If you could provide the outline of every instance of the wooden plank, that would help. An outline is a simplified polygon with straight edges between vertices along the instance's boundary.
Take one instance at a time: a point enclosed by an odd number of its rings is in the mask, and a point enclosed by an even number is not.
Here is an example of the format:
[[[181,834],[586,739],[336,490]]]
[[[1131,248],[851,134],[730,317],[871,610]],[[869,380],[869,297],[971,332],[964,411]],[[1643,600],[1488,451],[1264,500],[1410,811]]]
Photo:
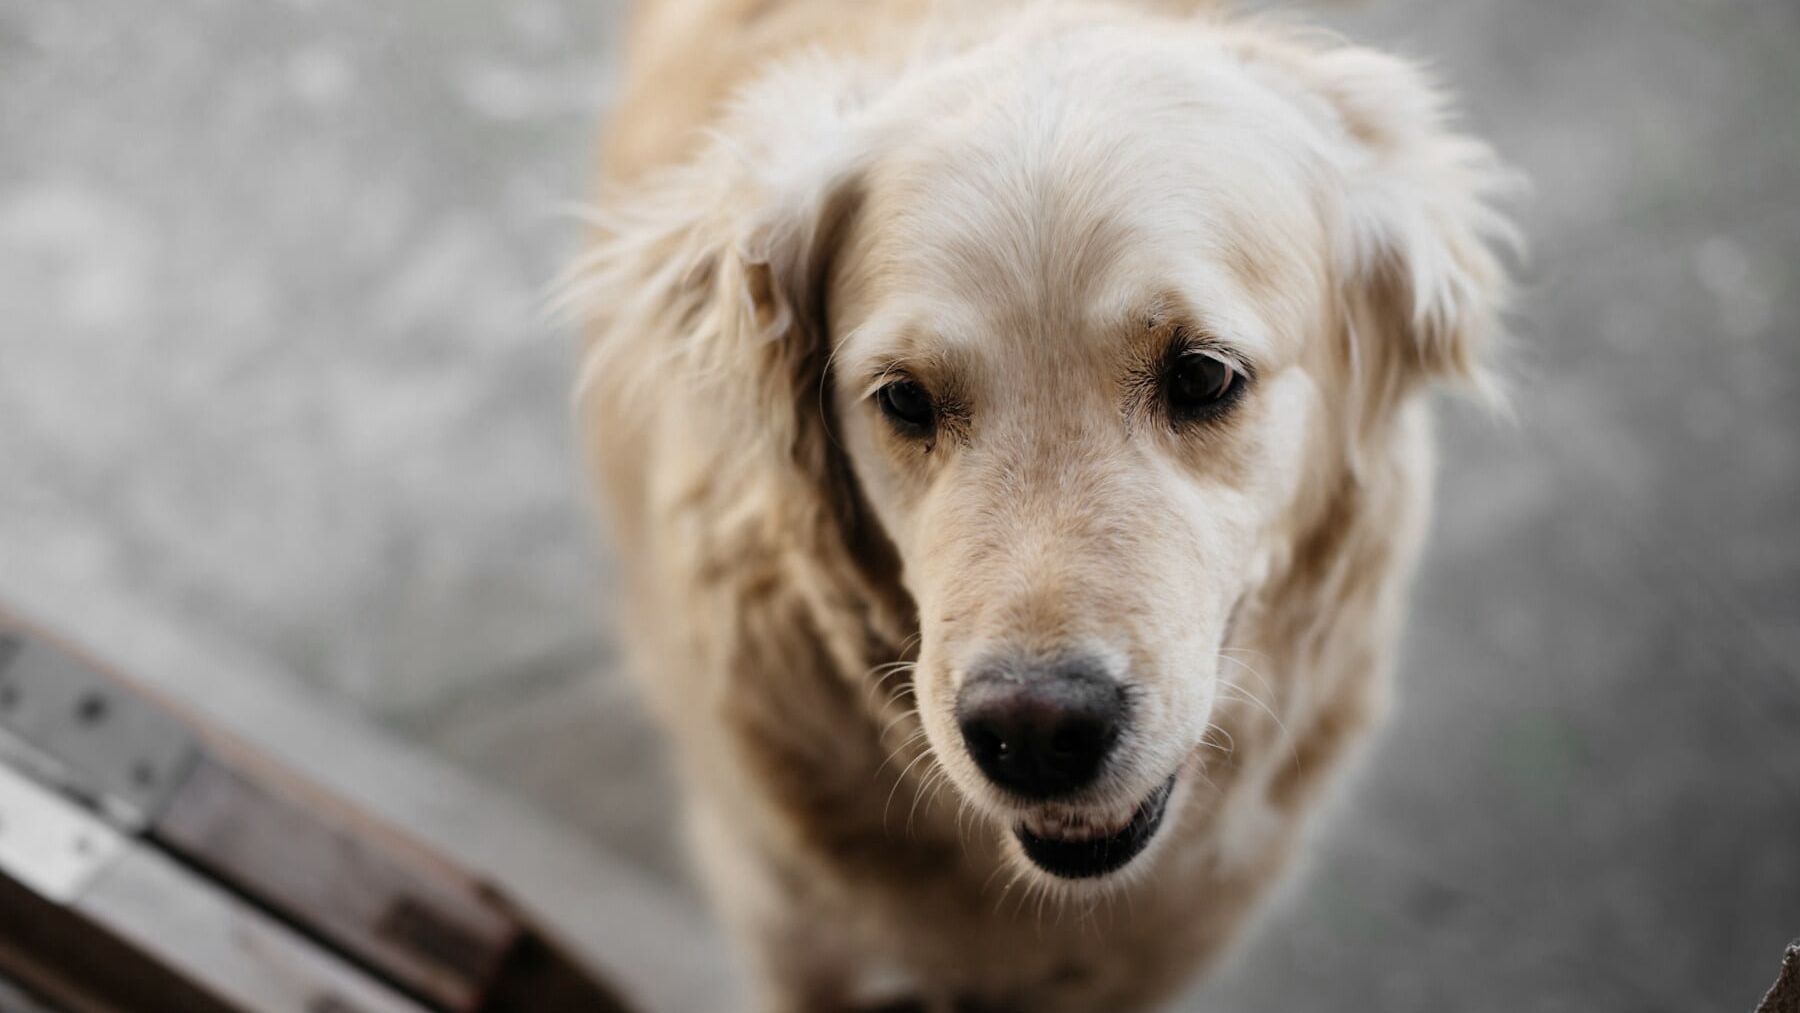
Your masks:
[[[133,845],[129,839],[88,810],[14,770],[0,764],[0,944],[0,974],[30,985],[69,1009],[114,1009],[138,1003],[151,1010],[191,1008],[202,1012],[221,1008],[210,997],[74,912],[71,906]],[[6,1001],[0,1001],[0,1011],[11,1011]]]
[[[488,897],[474,880],[408,853],[387,830],[366,818],[297,791],[254,781],[210,756],[202,757],[150,833],[155,842],[289,921],[367,964],[402,988],[446,1009],[474,1011],[523,929]]]
[[[133,846],[89,887],[72,909],[171,971],[204,987],[229,1008],[263,1013],[424,1013],[424,1009],[278,922],[149,847]]]
[[[307,933],[320,938],[405,990],[449,1011],[473,1010],[523,930],[477,881],[360,812],[307,785],[233,742],[202,744],[171,709],[142,695],[130,681],[92,658],[0,614],[0,761],[28,770],[36,779],[100,809],[114,822],[133,830],[151,829],[151,840]]]
[[[36,996],[26,993],[19,984],[0,977],[0,1009],[10,1013],[62,1013]]]
[[[0,877],[0,974],[28,988],[52,1007],[76,1013],[238,1013],[217,997],[71,909],[52,902],[5,875]],[[0,1001],[0,1010],[10,1009]]]
[[[538,925],[489,885],[433,850],[300,776],[191,711],[188,704],[148,690],[82,651],[13,617],[0,606],[0,678],[28,650],[35,656],[34,669],[74,667],[89,688],[128,711],[167,715],[186,738],[178,763],[158,764],[177,776],[155,778],[155,796],[127,799],[128,805],[104,804],[119,794],[116,776],[100,794],[65,778],[49,782],[87,803],[99,803],[109,819],[137,831],[152,816],[145,840],[177,860],[150,848],[133,849],[126,864],[83,901],[103,902],[161,865],[210,877],[210,896],[303,946],[291,959],[305,965],[308,953],[348,972],[364,970],[400,991],[379,993],[457,1013],[559,1013],[564,1010],[609,1013],[626,1007],[555,935]],[[616,939],[634,940],[633,949],[672,961],[661,949],[634,939],[646,922],[662,925],[666,911],[632,904],[634,883],[619,882],[587,894],[621,902]],[[120,769],[90,737],[57,737],[51,744],[79,762],[99,751],[107,770]],[[52,713],[80,707],[83,698],[53,702]],[[212,944],[209,959],[228,960],[231,949]],[[362,1010],[333,999],[319,1010]],[[335,956],[311,946],[312,940],[336,948]],[[39,705],[51,695],[33,691]],[[45,768],[25,768],[41,778]]]
[[[572,958],[565,946],[535,930],[513,950],[481,1008],[481,1013],[627,1013],[629,1008],[619,994],[584,970],[580,962]]]
[[[259,1013],[421,1013],[421,1008],[215,884],[136,839],[115,834],[101,846],[90,839],[112,832],[85,808],[5,769],[9,817],[17,818],[0,881],[0,970],[60,1003],[77,1008],[212,1013],[255,1010]]]

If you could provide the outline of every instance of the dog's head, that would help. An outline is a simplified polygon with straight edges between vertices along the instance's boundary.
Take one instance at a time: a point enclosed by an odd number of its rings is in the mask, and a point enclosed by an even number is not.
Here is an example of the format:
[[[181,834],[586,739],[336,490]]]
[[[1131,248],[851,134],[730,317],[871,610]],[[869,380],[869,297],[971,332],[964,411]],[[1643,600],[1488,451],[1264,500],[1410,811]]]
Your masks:
[[[677,333],[730,438],[774,451],[754,464],[787,474],[795,501],[819,496],[822,525],[853,516],[891,547],[919,632],[913,692],[931,751],[965,797],[1007,831],[1036,868],[1063,878],[1102,876],[1126,865],[1154,835],[1170,793],[1200,745],[1227,677],[1220,662],[1235,611],[1279,563],[1308,484],[1343,471],[1411,393],[1436,379],[1476,380],[1502,277],[1485,243],[1499,225],[1484,201],[1499,176],[1485,148],[1445,130],[1436,93],[1407,65],[1360,49],[1320,48],[1221,26],[1070,16],[1023,24],[995,43],[890,73],[822,61],[789,66],[743,96],[714,145],[641,199],[607,253],[616,295]],[[644,340],[616,316],[611,340]]]

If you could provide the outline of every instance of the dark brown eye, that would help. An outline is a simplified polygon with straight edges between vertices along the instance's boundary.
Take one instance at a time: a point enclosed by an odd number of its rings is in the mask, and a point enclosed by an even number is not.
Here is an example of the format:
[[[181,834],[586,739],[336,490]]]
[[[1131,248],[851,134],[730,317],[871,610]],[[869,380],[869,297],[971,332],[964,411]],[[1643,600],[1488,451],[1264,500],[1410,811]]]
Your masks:
[[[1171,418],[1177,422],[1208,418],[1228,409],[1242,391],[1244,376],[1242,370],[1216,355],[1199,351],[1187,351],[1174,356],[1167,367],[1165,382],[1166,397]]]
[[[927,435],[935,428],[936,410],[932,398],[922,385],[912,380],[898,380],[881,387],[876,395],[877,402],[884,415],[904,434],[915,436]]]

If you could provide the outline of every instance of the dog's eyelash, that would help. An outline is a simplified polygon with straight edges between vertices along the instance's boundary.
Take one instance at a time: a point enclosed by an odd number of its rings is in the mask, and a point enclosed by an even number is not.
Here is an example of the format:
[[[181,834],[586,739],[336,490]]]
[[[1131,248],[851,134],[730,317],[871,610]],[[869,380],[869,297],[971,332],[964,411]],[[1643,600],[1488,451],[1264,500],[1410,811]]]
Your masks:
[[[1201,354],[1217,357],[1248,377],[1253,376],[1253,367],[1247,359],[1231,342],[1208,331],[1192,329],[1183,325],[1175,325],[1164,348],[1164,362],[1188,355]]]
[[[913,379],[910,372],[896,363],[884,364],[868,373],[861,385],[860,399],[867,400],[873,398],[887,385],[897,381]]]
[[[1240,402],[1255,378],[1254,368],[1229,345],[1210,336],[1194,334],[1181,327],[1176,327],[1160,358],[1150,370],[1150,386],[1154,392],[1149,399],[1171,427],[1179,431],[1206,424],[1227,416]],[[1188,391],[1178,398],[1175,387],[1177,371],[1191,366],[1197,362],[1211,363],[1223,369],[1222,386],[1215,396],[1197,399]]]

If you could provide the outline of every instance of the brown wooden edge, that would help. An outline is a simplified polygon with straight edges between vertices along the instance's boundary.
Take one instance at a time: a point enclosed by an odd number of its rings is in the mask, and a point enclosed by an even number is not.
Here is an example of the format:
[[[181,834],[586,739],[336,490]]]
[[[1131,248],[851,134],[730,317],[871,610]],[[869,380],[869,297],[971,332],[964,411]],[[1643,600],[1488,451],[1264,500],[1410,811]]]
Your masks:
[[[201,757],[149,831],[147,838],[307,937],[317,939],[401,991],[445,1013],[541,1013],[626,1011],[623,1001],[569,951],[489,884],[465,871],[433,849],[297,775],[158,690],[136,681],[82,648],[0,607],[0,633],[10,632],[78,659],[130,695],[177,718],[201,744]],[[49,942],[76,930],[50,912],[38,912]],[[121,952],[118,965],[136,976],[155,976],[150,969]],[[167,1008],[212,1013],[225,1007],[195,1001]],[[31,895],[41,907],[57,907]],[[10,891],[30,893],[7,882]]]
[[[0,966],[10,978],[58,1008],[80,1013],[116,1010],[141,1011],[145,1013],[236,1013],[230,1006],[71,909],[47,900],[5,876],[0,874]]]

